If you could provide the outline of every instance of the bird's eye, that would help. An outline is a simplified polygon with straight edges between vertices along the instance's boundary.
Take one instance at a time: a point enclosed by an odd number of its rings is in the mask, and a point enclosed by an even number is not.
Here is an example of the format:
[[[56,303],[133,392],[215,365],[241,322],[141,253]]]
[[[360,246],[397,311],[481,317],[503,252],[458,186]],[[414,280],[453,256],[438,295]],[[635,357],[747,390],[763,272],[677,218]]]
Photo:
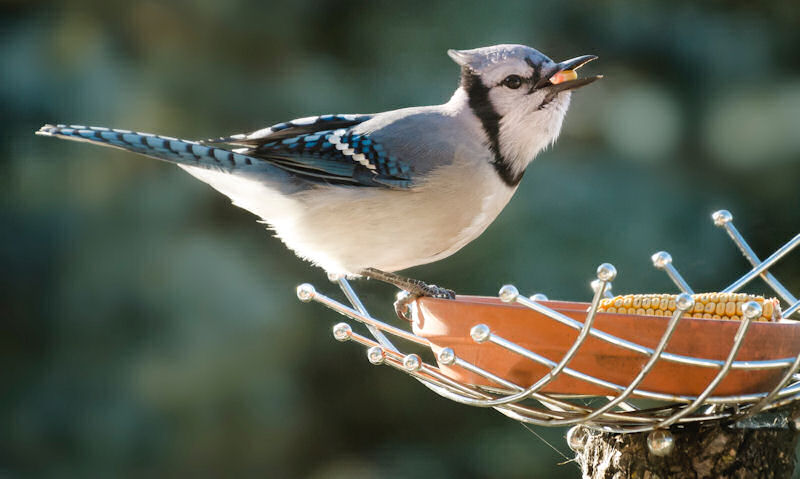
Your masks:
[[[522,85],[522,80],[520,76],[516,75],[508,75],[502,82],[503,85],[511,89],[517,89]]]

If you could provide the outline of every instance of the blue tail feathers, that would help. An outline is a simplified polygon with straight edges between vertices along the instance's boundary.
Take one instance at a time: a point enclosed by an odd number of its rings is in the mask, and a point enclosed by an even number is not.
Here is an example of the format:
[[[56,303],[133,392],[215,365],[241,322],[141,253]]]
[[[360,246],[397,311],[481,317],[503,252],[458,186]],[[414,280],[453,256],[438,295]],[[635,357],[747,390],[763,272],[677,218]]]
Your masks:
[[[37,135],[52,136],[77,141],[81,141],[119,148],[148,156],[156,159],[185,165],[202,167],[211,169],[231,171],[238,168],[261,163],[262,160],[221,148],[207,146],[195,141],[184,140],[145,133],[99,127],[89,127],[77,125],[47,125],[41,127],[36,133]]]

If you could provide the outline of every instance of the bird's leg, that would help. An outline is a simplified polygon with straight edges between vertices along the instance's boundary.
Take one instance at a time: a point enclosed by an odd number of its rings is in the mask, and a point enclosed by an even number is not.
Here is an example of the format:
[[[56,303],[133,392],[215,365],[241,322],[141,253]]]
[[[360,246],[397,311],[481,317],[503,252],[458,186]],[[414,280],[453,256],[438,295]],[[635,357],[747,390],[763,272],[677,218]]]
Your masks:
[[[372,268],[366,268],[359,273],[363,276],[388,283],[408,292],[412,295],[418,297],[423,296],[444,299],[455,299],[455,292],[449,289],[443,288],[414,279],[401,276],[394,273],[384,271]]]
[[[417,298],[423,296],[445,299],[455,299],[455,291],[428,284],[419,280],[405,277],[373,268],[366,268],[359,273],[365,277],[388,283],[393,285],[408,293],[404,296],[398,295],[398,299],[394,304],[395,311],[399,318],[407,320],[411,320],[409,305]]]

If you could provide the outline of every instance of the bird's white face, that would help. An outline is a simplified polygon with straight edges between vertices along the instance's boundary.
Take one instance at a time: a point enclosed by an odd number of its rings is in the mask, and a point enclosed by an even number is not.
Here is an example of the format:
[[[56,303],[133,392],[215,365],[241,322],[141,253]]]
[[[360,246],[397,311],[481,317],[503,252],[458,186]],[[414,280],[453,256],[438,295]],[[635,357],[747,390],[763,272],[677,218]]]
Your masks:
[[[511,59],[482,74],[480,79],[489,89],[489,101],[500,116],[499,135],[500,153],[519,170],[524,170],[539,151],[554,143],[558,136],[570,102],[571,92],[567,90],[552,93],[546,88],[536,88],[535,85],[539,78],[533,67],[525,62],[517,59]],[[550,62],[545,68],[555,70],[555,63]]]
[[[594,81],[599,77],[578,78],[574,70],[596,57],[585,56],[557,63],[532,48],[519,45],[500,45],[465,51],[449,51],[450,56],[462,66],[462,87],[466,90],[472,110],[482,122],[497,163],[502,163],[503,171],[499,170],[505,181],[510,184],[518,182],[527,166],[537,153],[555,141],[560,131],[563,120],[570,102],[571,91]]]

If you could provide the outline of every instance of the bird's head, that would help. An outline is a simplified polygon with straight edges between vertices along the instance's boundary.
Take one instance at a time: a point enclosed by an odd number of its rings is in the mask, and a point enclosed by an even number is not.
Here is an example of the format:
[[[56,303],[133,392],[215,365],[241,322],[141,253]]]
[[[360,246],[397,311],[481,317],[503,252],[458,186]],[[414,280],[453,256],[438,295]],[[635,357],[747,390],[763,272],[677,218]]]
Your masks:
[[[558,136],[570,99],[571,91],[589,84],[601,77],[597,75],[579,79],[574,71],[597,57],[590,54],[557,63],[533,48],[522,45],[498,45],[468,50],[449,50],[448,54],[462,68],[460,88],[466,93],[470,108],[480,120],[495,158],[494,163],[504,181],[513,186],[519,182],[528,164],[540,150],[553,143]]]

